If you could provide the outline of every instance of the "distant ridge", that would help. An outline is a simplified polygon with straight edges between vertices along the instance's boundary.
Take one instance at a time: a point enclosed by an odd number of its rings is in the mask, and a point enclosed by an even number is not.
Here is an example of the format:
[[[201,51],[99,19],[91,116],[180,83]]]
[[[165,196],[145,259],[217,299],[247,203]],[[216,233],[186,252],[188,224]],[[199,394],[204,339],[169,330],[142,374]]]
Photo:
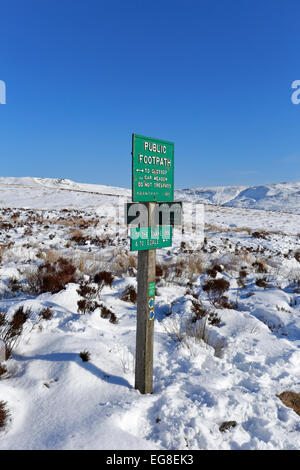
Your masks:
[[[229,186],[202,188],[186,189],[177,191],[177,196],[189,201],[202,202],[234,207],[256,209],[291,212],[296,213],[300,213],[300,183],[280,183],[276,184],[272,184],[252,186]]]

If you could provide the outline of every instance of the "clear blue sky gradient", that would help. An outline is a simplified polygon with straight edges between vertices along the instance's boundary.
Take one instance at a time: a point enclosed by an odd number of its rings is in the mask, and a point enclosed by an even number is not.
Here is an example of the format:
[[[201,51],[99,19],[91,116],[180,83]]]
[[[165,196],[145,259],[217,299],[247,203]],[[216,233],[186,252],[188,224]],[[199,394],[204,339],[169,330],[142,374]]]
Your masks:
[[[150,0],[1,0],[0,5],[0,78],[7,84],[7,105],[0,105],[0,138],[1,176],[29,176],[70,178],[76,181],[131,187],[131,132],[175,141],[175,184],[177,188],[218,185],[253,184],[300,180],[300,106],[291,103],[291,85],[294,80],[300,80],[299,27],[300,5],[299,0]]]

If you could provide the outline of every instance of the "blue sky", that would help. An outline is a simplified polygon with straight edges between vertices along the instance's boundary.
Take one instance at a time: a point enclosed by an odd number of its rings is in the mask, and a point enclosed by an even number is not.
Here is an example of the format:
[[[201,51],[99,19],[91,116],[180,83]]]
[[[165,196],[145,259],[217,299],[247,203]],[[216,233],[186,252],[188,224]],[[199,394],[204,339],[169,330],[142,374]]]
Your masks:
[[[299,39],[300,4],[298,0],[218,0],[214,1],[190,0],[0,0],[0,77],[7,85],[7,104],[0,106],[0,138],[1,176],[29,176],[70,178],[76,181],[131,187],[131,132],[175,141],[175,186],[179,188],[214,185],[255,184],[288,181],[300,181],[300,106],[291,103],[291,83],[300,78]]]

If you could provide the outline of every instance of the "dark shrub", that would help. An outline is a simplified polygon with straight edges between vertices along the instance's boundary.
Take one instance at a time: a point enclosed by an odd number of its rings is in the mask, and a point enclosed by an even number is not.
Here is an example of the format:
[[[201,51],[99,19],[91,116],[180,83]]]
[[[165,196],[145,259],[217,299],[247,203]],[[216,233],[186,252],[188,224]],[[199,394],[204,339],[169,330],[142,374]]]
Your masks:
[[[229,281],[223,278],[218,278],[220,279],[211,279],[207,280],[205,284],[203,286],[203,291],[206,292],[212,304],[216,306],[218,305],[222,307],[223,305],[222,297],[225,292],[229,289],[230,285]]]
[[[208,318],[208,323],[214,326],[216,326],[220,325],[221,321],[221,319],[216,312],[210,312]]]
[[[7,373],[7,369],[5,365],[1,365],[0,363],[0,377],[6,373]]]
[[[137,293],[133,285],[128,285],[123,292],[121,296],[121,300],[128,302],[136,303],[137,297]]]
[[[28,282],[31,288],[34,292],[38,294],[48,292],[52,293],[56,293],[62,290],[67,284],[72,282],[76,282],[76,269],[70,260],[61,257],[56,261],[51,263],[47,262],[39,266],[37,272],[33,275],[29,277]]]
[[[263,231],[255,231],[251,233],[254,238],[265,239],[267,238],[265,237],[269,234],[267,232]]]
[[[212,268],[208,268],[206,271],[207,275],[211,277],[211,278],[215,278],[217,274],[217,271],[216,270]]]
[[[191,310],[195,315],[192,319],[192,323],[193,323],[206,317],[209,324],[217,326],[221,323],[221,319],[220,318],[216,312],[213,312],[206,308],[204,304],[199,300],[193,298],[192,302],[192,306]]]
[[[107,246],[112,246],[114,243],[114,239],[109,237],[105,238],[101,238],[97,236],[95,238],[91,238],[89,239],[90,243],[101,248],[105,248]]]
[[[90,360],[91,356],[90,352],[86,350],[85,350],[81,352],[80,353],[79,355],[83,362],[88,362]]]
[[[77,309],[78,313],[81,312],[85,314],[87,312],[92,312],[96,310],[96,308],[100,307],[100,303],[99,305],[98,302],[89,300],[87,299],[82,299],[77,302]]]
[[[10,278],[8,281],[8,288],[13,294],[21,290],[21,285],[18,279],[14,278]]]
[[[162,277],[163,273],[163,269],[161,265],[157,264],[156,267],[156,278],[158,278]]]
[[[24,307],[20,306],[13,315],[12,319],[9,322],[6,318],[6,315],[3,313],[0,314],[0,318],[1,322],[0,327],[0,337],[6,345],[6,358],[9,358],[13,349],[19,340],[25,323],[29,317],[32,309],[26,309],[24,312]]]
[[[105,319],[109,318],[110,317],[110,313],[111,313],[109,309],[106,306],[102,305],[101,308],[101,317]]]
[[[223,271],[223,269],[221,265],[217,264],[216,263],[213,267],[213,270],[214,268],[217,272],[222,273]]]
[[[252,267],[254,268],[257,273],[266,273],[267,271],[267,269],[264,263],[260,261],[255,261],[257,262],[252,263]]]
[[[220,273],[224,271],[223,270],[222,266],[218,264],[214,264],[212,267],[207,269],[206,272],[210,277],[215,278],[218,272]]]
[[[94,283],[97,284],[97,295],[99,295],[105,285],[111,287],[114,280],[114,276],[108,271],[101,271],[95,275],[93,279]]]
[[[259,287],[261,287],[265,289],[268,288],[268,283],[266,277],[262,277],[264,278],[260,278],[256,279],[255,284]]]
[[[40,311],[39,316],[46,320],[50,320],[53,316],[53,313],[50,307],[46,307],[44,308]]]
[[[196,300],[198,299],[194,299],[193,301],[192,299],[192,307],[191,309],[194,314],[195,314],[195,318],[196,320],[204,318],[208,313],[206,308],[205,307],[202,303],[203,302]]]
[[[114,280],[114,276],[108,271],[101,271],[95,275],[93,280],[96,284],[101,285],[107,285],[111,287]]]
[[[6,316],[4,312],[0,312],[0,327],[4,326],[6,323]]]
[[[9,333],[10,337],[17,336],[15,335],[20,335],[22,331],[24,323],[26,322],[30,315],[31,311],[31,309],[26,309],[26,311],[24,311],[24,307],[20,306],[16,311],[13,316],[11,321],[9,323],[10,327],[9,329]]]
[[[84,313],[85,314],[88,310],[88,301],[86,299],[82,299],[77,302],[77,311],[80,312]]]
[[[6,406],[7,406],[7,403],[3,401],[0,401],[0,429],[4,427],[5,426],[9,416],[9,413]]]
[[[114,324],[118,323],[118,321],[116,315],[109,309],[106,306],[102,305],[101,308],[101,317],[104,318],[109,318],[109,321]]]
[[[118,321],[116,316],[112,311],[111,313],[110,319],[109,321],[114,324],[118,323]]]
[[[97,289],[87,284],[89,283],[85,282],[81,282],[78,289],[77,288],[77,293],[82,297],[86,299],[94,299],[97,294]]]
[[[234,308],[234,304],[233,306],[229,301],[227,296],[222,295],[219,300],[218,303],[219,301],[219,306],[223,308],[229,308],[227,309]]]

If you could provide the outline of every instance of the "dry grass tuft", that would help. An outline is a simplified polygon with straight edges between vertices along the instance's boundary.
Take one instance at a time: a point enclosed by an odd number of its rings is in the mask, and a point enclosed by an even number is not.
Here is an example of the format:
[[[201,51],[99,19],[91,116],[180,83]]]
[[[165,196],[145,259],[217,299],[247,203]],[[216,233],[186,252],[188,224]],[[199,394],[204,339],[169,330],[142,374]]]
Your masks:
[[[59,259],[61,257],[61,253],[59,250],[51,249],[41,255],[43,256],[42,257],[46,263],[56,263]]]
[[[202,257],[198,254],[197,253],[189,256],[187,262],[187,269],[190,276],[198,275],[203,273],[203,264]]]
[[[115,253],[114,259],[111,265],[111,269],[113,273],[114,274],[118,276],[127,273],[130,268],[132,268],[136,269],[137,267],[137,256],[133,254],[128,254],[128,252],[123,250],[121,252],[118,248],[116,255]]]
[[[163,325],[165,331],[174,341],[182,343],[192,356],[197,355],[197,344],[202,342],[214,349],[214,355],[217,357],[222,357],[223,351],[225,346],[224,342],[220,340],[216,341],[213,340],[210,333],[207,328],[206,320],[194,322],[191,318],[187,319],[182,325],[176,317],[170,317]]]

